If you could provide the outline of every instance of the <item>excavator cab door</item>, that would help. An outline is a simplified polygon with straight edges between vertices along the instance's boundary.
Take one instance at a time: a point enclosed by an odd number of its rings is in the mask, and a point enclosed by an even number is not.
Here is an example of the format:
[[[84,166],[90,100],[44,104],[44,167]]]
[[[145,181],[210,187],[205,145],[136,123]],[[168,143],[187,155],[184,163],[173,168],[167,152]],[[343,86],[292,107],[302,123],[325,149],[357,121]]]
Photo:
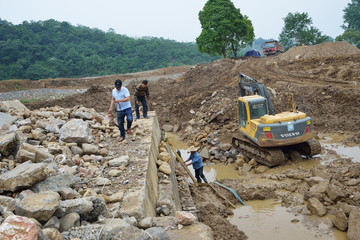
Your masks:
[[[239,123],[240,127],[245,128],[246,128],[246,124],[248,120],[247,112],[246,103],[241,101],[238,101],[238,107]]]

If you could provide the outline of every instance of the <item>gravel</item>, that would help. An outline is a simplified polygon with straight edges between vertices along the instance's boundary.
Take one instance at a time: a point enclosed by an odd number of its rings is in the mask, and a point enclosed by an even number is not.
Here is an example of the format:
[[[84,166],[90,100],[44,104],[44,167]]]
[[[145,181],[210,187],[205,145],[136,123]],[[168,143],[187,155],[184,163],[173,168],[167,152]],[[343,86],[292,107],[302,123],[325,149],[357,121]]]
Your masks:
[[[22,91],[10,92],[0,93],[0,101],[15,100],[39,100],[56,99],[79,93],[83,93],[88,89],[53,89],[43,88],[41,89],[24,90]]]

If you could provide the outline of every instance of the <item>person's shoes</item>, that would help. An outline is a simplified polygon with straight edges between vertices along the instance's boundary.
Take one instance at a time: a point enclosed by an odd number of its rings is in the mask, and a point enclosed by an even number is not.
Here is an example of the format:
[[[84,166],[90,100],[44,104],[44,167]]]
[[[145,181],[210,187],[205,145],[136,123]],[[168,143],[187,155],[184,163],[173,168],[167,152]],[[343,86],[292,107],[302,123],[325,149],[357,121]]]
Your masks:
[[[127,134],[130,135],[131,133],[131,129],[127,129]]]
[[[145,119],[149,119],[149,117],[148,116],[144,116]]]
[[[136,117],[135,120],[141,119],[140,118],[140,117]]]
[[[118,140],[118,142],[121,142],[125,140],[125,138],[124,137],[120,137]]]
[[[205,179],[204,182],[207,183],[209,182]]]

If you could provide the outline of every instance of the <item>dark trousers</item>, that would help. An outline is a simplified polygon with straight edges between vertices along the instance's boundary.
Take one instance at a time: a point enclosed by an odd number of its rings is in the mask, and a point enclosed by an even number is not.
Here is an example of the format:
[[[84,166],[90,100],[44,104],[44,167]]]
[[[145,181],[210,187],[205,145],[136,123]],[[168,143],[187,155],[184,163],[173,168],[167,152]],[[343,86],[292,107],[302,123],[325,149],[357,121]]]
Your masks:
[[[207,179],[205,177],[203,173],[203,167],[199,167],[201,168],[195,169],[195,176],[197,180],[198,183],[201,183],[202,182],[201,178],[203,179],[205,183],[207,183]]]
[[[148,108],[147,101],[145,96],[141,96],[139,97],[135,97],[135,106],[136,118],[140,118],[139,105],[138,106],[137,101],[141,102],[141,103],[143,107],[143,116],[146,117],[147,117]]]
[[[132,124],[133,118],[132,112],[131,108],[126,108],[128,109],[122,110],[117,112],[117,119],[119,128],[121,135],[121,137],[125,138],[125,134],[124,123],[124,121],[126,115],[127,125],[127,129],[130,129]]]

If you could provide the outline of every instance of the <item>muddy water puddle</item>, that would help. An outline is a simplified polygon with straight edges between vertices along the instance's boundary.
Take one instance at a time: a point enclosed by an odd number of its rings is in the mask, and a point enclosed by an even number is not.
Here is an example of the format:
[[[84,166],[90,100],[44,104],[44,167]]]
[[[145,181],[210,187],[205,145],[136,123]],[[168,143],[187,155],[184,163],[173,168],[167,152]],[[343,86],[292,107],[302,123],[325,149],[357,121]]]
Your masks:
[[[239,204],[233,211],[234,215],[228,219],[231,223],[235,225],[241,230],[251,239],[262,239],[273,240],[286,239],[301,240],[305,239],[314,240],[324,239],[329,240],[346,240],[346,233],[333,228],[327,233],[322,233],[318,226],[319,219],[313,219],[292,213],[288,208],[282,207],[280,202],[273,200],[265,200],[247,201],[245,206]],[[329,155],[327,149],[335,150],[332,142],[330,142],[333,138],[321,142],[325,149],[321,154],[311,159],[304,159],[301,161],[288,162],[284,165],[269,169],[265,174],[270,174],[281,173],[288,169],[296,169],[300,167],[307,169],[329,162],[330,156],[334,157],[334,155]],[[204,174],[210,183],[223,179],[237,179],[247,177],[252,177],[257,184],[268,181],[270,179],[260,178],[253,176],[240,176],[234,165],[215,165],[205,162],[204,165]],[[173,134],[169,137],[175,148],[179,149],[183,160],[187,160],[189,156],[188,146],[181,141],[177,135]],[[360,158],[360,147],[355,147],[355,152],[354,159]],[[195,175],[193,167],[189,166],[190,171]],[[342,146],[348,154],[349,147]],[[192,181],[190,177],[188,179],[189,183]],[[341,153],[335,152],[339,155]]]
[[[273,199],[263,200],[247,201],[246,206],[238,205],[238,208],[233,210],[234,215],[227,219],[243,231],[249,238],[249,240],[256,239],[262,239],[275,240],[284,239],[301,240],[305,239],[310,240],[329,239],[342,240],[346,239],[345,234],[339,231],[330,232],[326,234],[321,233],[321,231],[313,229],[312,225],[310,224],[309,220],[300,215],[296,215],[292,213],[286,208],[281,206],[281,203]]]
[[[223,179],[238,179],[239,177],[238,171],[235,169],[235,165],[234,164],[228,165],[218,165],[208,164],[206,161],[204,164],[203,172],[208,181],[211,182],[217,181]],[[181,156],[184,161],[187,160],[190,154],[189,151],[185,150],[179,150],[181,154]],[[188,166],[191,172],[195,177],[195,171],[192,166]],[[189,176],[188,181],[189,183],[193,181],[191,179]]]
[[[321,156],[323,158],[324,162],[333,160],[340,157],[341,158],[348,158],[352,159],[353,162],[360,162],[360,146],[358,145],[351,145],[353,146],[340,144],[338,143],[342,141],[346,140],[348,136],[344,134],[329,134],[323,138],[324,139],[320,141],[323,149]]]

